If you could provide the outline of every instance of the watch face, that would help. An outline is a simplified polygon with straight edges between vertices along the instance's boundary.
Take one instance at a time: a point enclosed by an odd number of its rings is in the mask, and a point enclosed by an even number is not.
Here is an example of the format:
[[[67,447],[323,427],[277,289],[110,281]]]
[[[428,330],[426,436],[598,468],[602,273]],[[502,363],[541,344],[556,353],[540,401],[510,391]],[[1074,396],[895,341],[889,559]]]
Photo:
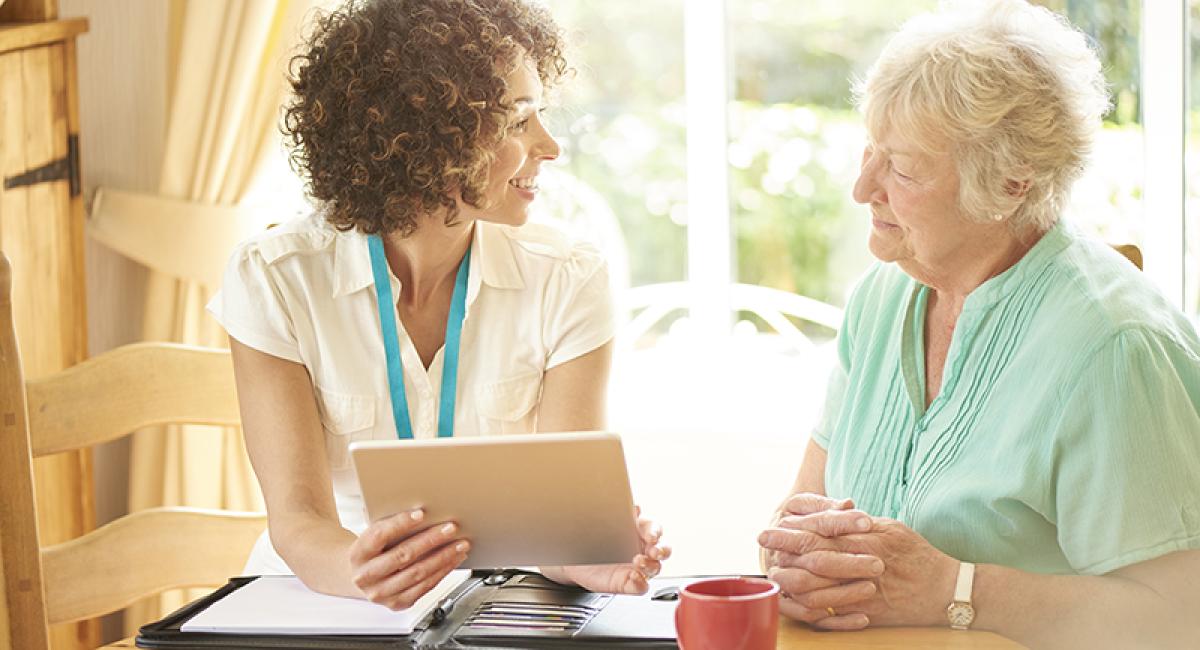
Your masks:
[[[961,602],[953,602],[947,609],[947,613],[950,625],[955,628],[967,628],[973,620],[975,613],[973,608],[969,603]]]

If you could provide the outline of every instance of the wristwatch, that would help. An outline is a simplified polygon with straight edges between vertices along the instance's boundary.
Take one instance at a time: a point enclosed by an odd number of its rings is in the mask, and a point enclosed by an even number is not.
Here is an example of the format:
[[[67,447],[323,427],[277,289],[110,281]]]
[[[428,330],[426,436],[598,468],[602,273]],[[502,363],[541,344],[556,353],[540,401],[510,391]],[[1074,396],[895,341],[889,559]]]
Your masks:
[[[960,562],[953,602],[949,604],[946,611],[950,627],[959,630],[968,630],[975,617],[975,610],[971,603],[971,599],[975,566],[972,562]]]

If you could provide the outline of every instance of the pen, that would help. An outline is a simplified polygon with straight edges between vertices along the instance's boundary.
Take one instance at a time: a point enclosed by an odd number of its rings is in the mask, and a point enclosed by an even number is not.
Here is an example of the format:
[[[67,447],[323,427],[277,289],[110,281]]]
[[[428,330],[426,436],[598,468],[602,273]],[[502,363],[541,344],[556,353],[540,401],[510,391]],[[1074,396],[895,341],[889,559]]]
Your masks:
[[[450,595],[442,599],[433,610],[432,615],[434,624],[440,624],[446,620],[459,600],[473,589],[481,580],[477,578],[472,578],[455,594]]]

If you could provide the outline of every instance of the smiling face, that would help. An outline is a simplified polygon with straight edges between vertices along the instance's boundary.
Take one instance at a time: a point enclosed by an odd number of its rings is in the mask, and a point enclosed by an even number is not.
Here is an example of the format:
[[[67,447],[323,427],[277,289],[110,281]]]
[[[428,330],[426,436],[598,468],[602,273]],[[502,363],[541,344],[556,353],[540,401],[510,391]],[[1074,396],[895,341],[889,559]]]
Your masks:
[[[509,117],[508,133],[494,152],[494,158],[489,168],[487,186],[482,209],[460,202],[462,216],[469,218],[516,226],[524,224],[528,217],[528,208],[538,192],[537,177],[542,163],[555,159],[561,153],[558,144],[548,132],[542,119],[543,87],[532,61],[526,59],[505,77],[508,89],[507,99],[514,107]]]
[[[883,262],[896,262],[912,275],[911,269],[952,267],[955,260],[968,250],[980,235],[980,225],[965,218],[958,205],[959,179],[954,159],[950,153],[928,153],[916,141],[888,131],[867,146],[863,153],[860,175],[855,185],[853,195],[855,201],[870,206],[872,223],[869,245],[872,254]]]

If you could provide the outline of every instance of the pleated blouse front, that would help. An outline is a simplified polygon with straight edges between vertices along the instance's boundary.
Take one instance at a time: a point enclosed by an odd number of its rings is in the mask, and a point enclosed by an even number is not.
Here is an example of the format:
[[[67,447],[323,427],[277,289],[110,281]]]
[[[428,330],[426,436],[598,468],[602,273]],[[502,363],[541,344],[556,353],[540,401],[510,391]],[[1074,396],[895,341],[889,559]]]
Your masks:
[[[970,293],[953,333],[938,397],[925,409],[924,320],[929,290],[889,263],[874,266],[852,295],[838,343],[840,363],[831,377],[825,410],[812,438],[827,450],[826,487],[830,496],[851,497],[864,511],[902,520],[947,554],[965,561],[996,563],[1036,572],[1100,574],[1176,550],[1200,548],[1200,343],[1192,326],[1132,265],[1106,246],[1061,223],[1050,230],[1020,262]]]

